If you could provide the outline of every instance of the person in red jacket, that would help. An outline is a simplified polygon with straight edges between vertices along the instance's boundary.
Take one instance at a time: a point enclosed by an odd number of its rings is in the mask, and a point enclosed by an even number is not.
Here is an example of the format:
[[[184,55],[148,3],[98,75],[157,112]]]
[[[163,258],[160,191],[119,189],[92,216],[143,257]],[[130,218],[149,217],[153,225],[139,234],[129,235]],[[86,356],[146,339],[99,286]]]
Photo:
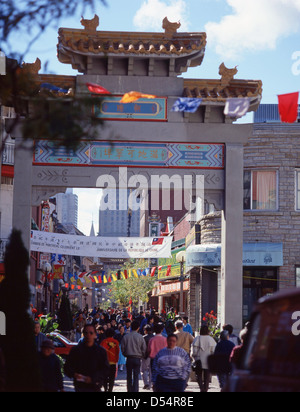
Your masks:
[[[106,332],[106,338],[101,342],[101,346],[106,350],[108,359],[110,366],[110,370],[109,375],[107,379],[104,383],[104,388],[105,392],[112,392],[114,386],[116,374],[117,366],[119,359],[120,350],[119,343],[115,338],[114,340],[115,331],[112,329],[108,329]]]

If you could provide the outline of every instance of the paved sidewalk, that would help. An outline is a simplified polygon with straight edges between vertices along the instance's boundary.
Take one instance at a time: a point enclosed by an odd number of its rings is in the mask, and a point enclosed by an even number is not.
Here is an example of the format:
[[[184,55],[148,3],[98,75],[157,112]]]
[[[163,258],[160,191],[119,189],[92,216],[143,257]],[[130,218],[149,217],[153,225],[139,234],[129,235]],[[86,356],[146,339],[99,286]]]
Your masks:
[[[127,392],[126,371],[126,367],[123,371],[118,371],[118,375],[115,384],[113,392],[116,393]],[[186,390],[186,393],[200,393],[199,387],[197,383],[190,381]],[[217,377],[214,376],[211,383],[209,392],[216,393],[220,392],[220,388],[218,382]],[[68,378],[66,377],[64,381],[65,387],[66,392],[73,392],[74,390],[73,382]],[[140,393],[149,393],[149,394],[153,393],[152,390],[143,390],[144,385],[142,379],[140,379],[139,387]]]

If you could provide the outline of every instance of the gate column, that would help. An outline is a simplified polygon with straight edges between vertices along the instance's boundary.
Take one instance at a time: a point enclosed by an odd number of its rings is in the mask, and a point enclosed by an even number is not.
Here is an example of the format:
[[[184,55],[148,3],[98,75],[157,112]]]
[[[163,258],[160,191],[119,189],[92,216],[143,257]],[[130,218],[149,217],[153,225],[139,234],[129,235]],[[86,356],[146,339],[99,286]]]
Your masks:
[[[222,213],[222,247],[221,270],[221,318],[222,326],[228,323],[233,325],[235,329],[242,330],[243,288],[243,144],[227,144],[226,147],[225,188],[225,204]]]
[[[22,239],[27,250],[30,251],[31,218],[31,207],[32,203],[31,199],[32,193],[32,164],[33,140],[25,141],[20,137],[16,137],[15,150],[15,162],[14,171],[15,175],[14,182],[14,190],[13,195],[14,199],[13,204],[13,228],[21,231],[22,235]]]

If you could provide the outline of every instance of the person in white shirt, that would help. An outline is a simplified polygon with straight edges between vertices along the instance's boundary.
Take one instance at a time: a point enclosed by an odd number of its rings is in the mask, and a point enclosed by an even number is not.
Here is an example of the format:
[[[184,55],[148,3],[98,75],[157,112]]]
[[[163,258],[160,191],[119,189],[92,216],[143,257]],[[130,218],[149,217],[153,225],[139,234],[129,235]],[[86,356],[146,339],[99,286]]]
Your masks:
[[[200,332],[200,336],[198,336],[194,339],[191,350],[191,355],[194,361],[195,365],[195,370],[199,386],[201,392],[208,392],[211,379],[211,375],[209,371],[208,362],[208,357],[214,353],[216,347],[216,343],[214,339],[209,335],[209,330],[207,326],[202,326]]]

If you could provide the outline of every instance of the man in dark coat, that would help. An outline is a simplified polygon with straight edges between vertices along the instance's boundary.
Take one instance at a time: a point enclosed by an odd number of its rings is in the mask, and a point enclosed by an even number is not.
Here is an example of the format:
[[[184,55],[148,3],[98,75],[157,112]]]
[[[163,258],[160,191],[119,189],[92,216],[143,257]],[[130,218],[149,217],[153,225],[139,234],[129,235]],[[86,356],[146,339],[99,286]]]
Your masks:
[[[50,340],[44,340],[41,346],[41,351],[39,354],[40,367],[41,371],[42,383],[42,388],[43,392],[63,392],[64,390],[63,379],[60,362],[59,358],[55,355],[54,350],[55,348],[53,342]]]
[[[86,325],[83,331],[84,339],[82,343],[72,349],[65,364],[65,374],[74,380],[75,392],[99,392],[107,379],[109,375],[110,367],[105,349],[96,345],[95,341],[97,337],[96,330],[94,325]]]

